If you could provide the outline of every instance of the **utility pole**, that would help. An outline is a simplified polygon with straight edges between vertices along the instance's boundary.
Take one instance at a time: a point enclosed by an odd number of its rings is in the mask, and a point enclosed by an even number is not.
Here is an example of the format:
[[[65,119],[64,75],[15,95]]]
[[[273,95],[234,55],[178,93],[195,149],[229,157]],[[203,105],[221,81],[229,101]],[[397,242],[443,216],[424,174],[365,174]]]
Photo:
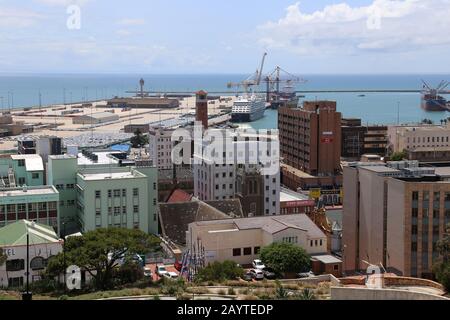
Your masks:
[[[28,230],[29,226],[27,225],[26,245],[27,252],[26,253],[26,292],[22,293],[22,300],[26,300],[27,301],[32,300],[32,293],[29,292],[29,248],[29,232]]]

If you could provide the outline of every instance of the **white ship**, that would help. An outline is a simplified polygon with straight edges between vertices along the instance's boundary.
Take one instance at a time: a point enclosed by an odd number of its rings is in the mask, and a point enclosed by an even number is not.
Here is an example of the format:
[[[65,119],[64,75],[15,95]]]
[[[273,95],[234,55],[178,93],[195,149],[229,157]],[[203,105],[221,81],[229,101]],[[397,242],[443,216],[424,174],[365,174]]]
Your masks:
[[[248,96],[242,96],[238,97],[234,103],[232,108],[231,119],[232,122],[249,122],[257,120],[263,117],[266,108],[264,99],[253,94]]]

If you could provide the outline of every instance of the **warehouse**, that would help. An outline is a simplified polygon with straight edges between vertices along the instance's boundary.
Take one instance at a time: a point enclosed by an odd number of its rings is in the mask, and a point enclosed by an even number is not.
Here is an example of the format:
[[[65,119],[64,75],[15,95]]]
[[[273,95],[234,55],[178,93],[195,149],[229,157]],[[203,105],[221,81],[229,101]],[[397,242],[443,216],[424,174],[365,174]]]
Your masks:
[[[100,112],[98,113],[88,114],[76,117],[75,116],[72,120],[73,124],[83,124],[81,125],[90,124],[97,124],[111,122],[119,120],[119,116],[115,114],[108,112]]]
[[[179,108],[179,102],[177,99],[173,99],[156,97],[148,97],[146,98],[137,99],[129,98],[115,98],[108,101],[107,104],[108,107],[131,108],[156,109]]]

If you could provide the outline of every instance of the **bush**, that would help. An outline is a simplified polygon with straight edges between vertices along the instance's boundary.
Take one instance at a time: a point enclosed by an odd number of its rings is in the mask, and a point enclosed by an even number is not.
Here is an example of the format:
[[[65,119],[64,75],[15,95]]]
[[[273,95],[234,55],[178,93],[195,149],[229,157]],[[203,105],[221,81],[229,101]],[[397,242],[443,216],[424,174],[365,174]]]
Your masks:
[[[232,280],[242,276],[243,275],[243,271],[242,267],[237,266],[236,262],[230,261],[225,261],[222,263],[216,261],[201,269],[196,276],[196,281],[200,282],[217,281],[221,282],[227,280]]]
[[[63,285],[58,283],[56,280],[48,278],[43,278],[43,279],[36,281],[35,281],[30,284],[30,288],[32,292],[37,293],[51,293],[63,289]]]
[[[438,282],[442,284],[447,292],[450,292],[450,263],[441,262],[441,263],[436,265],[434,268],[435,275]]]
[[[234,295],[237,293],[235,291],[231,286],[228,290],[228,295]]]
[[[124,264],[117,269],[115,270],[114,275],[115,280],[116,280],[121,284],[130,284],[135,283],[143,278],[143,270],[137,263],[131,262],[129,262]]]
[[[67,300],[70,298],[66,295],[62,295],[57,299],[60,300]]]
[[[260,256],[264,264],[272,268],[275,272],[279,274],[286,273],[294,273],[301,272],[309,270],[310,266],[310,257],[305,250],[293,244],[287,243],[273,243],[270,245],[262,248]]]

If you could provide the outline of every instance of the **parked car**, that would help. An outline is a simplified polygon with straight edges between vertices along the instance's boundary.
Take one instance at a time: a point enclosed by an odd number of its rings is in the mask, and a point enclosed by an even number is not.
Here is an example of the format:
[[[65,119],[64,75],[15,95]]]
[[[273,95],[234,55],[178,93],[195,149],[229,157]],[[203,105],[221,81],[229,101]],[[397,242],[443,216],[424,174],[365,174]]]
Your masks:
[[[308,272],[305,272],[297,273],[297,278],[306,278],[311,277],[316,275],[311,271]]]
[[[260,280],[264,279],[264,274],[262,270],[258,269],[251,269],[250,272],[252,276],[252,278],[256,280]]]
[[[256,259],[252,261],[252,265],[254,269],[259,269],[261,270],[265,268],[265,266],[262,262],[261,260],[257,259]]]
[[[178,278],[178,274],[175,272],[167,272],[163,274],[164,277],[170,279],[176,279]]]
[[[148,267],[144,267],[143,271],[144,275],[144,277],[152,277],[153,275],[151,269]]]
[[[265,278],[270,279],[274,279],[276,278],[276,274],[272,268],[267,267],[262,270]]]
[[[246,281],[252,281],[253,277],[252,273],[251,272],[247,272],[243,275],[242,279]]]
[[[157,275],[161,277],[168,273],[168,272],[165,267],[166,266],[161,265],[160,266],[156,266],[156,270],[155,271]]]

